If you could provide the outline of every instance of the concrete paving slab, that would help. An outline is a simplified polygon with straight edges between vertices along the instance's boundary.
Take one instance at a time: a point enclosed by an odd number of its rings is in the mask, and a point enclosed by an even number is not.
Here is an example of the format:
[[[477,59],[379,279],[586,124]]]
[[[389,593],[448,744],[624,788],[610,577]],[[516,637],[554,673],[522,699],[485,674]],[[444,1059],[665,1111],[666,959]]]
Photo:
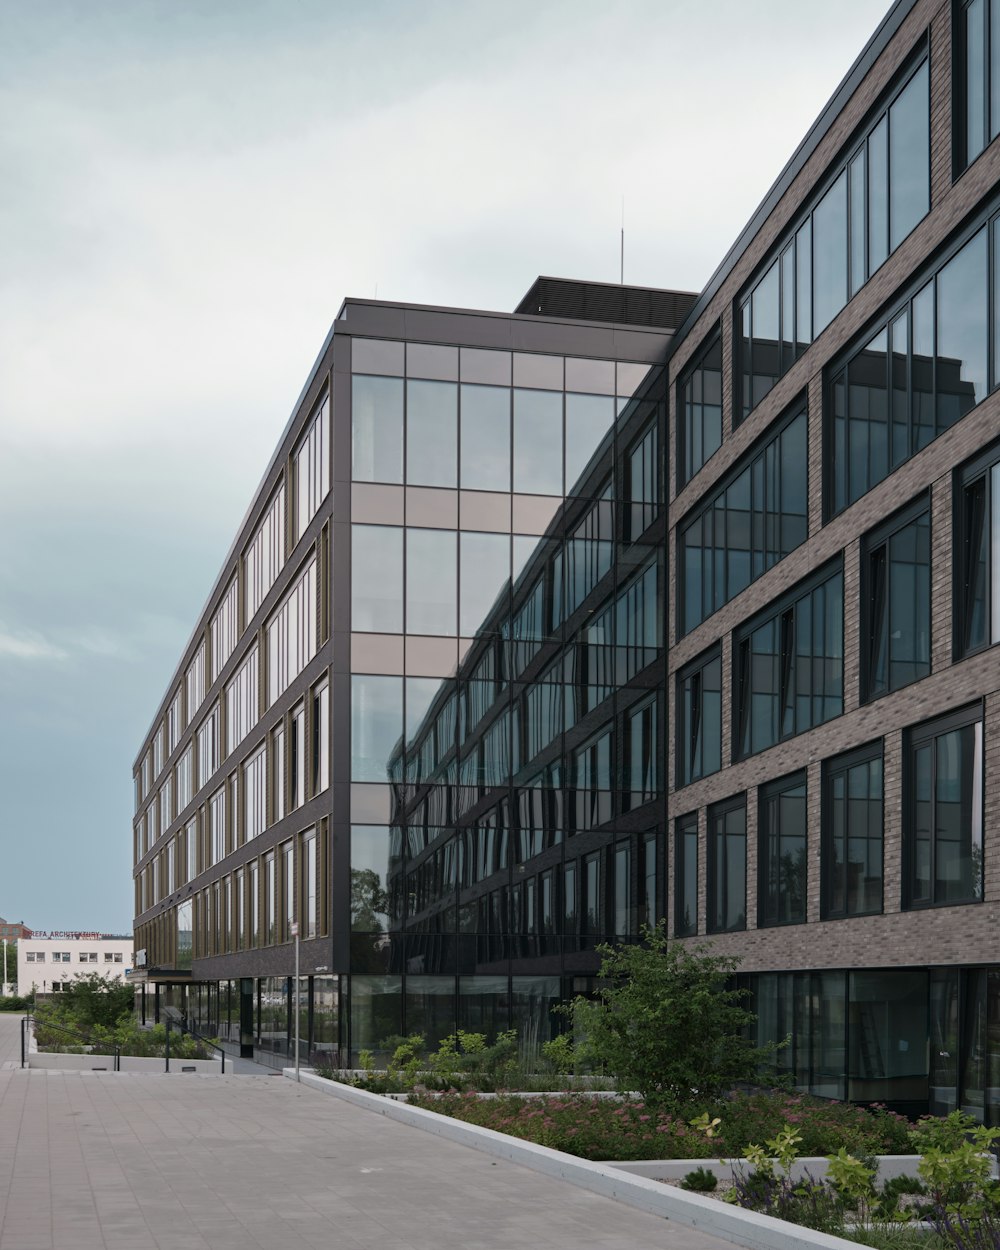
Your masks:
[[[0,1250],[230,1250],[357,1250],[389,1244],[396,1250],[511,1250],[531,1246],[539,1250],[728,1250],[730,1244],[523,1168],[345,1104],[287,1080],[231,1077],[4,1070],[0,1071]],[[12,1031],[19,1060],[18,1019],[0,1020],[0,1055]]]

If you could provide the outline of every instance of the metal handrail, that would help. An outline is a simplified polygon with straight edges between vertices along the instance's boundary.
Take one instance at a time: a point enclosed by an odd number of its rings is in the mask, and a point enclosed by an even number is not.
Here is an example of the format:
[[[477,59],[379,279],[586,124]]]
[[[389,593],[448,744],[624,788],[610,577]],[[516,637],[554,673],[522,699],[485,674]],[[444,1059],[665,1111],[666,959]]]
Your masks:
[[[170,1073],[170,1033],[171,1027],[177,1028],[181,1034],[187,1033],[203,1044],[219,1051],[221,1056],[221,1066],[220,1075],[225,1075],[225,1062],[226,1052],[220,1044],[205,1037],[182,1021],[172,1021],[168,1018],[165,1022],[166,1037],[165,1052],[165,1072]]]
[[[21,1026],[21,1068],[29,1067],[28,1060],[29,1048],[28,1037],[29,1033],[37,1024],[36,1016],[29,1011],[22,1017]],[[91,1046],[95,1044],[92,1038],[88,1039],[80,1032],[48,1020],[43,1020],[43,1027],[70,1037],[80,1046]],[[114,1071],[119,1072],[121,1068],[121,1049],[120,1044],[115,1044],[113,1056]]]

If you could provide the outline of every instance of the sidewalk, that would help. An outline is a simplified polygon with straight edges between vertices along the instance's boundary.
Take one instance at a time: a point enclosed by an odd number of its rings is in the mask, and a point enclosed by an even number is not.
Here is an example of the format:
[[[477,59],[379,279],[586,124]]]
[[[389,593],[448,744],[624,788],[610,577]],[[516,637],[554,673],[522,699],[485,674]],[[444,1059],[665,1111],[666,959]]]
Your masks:
[[[729,1250],[728,1243],[642,1213],[586,1191],[339,1102],[289,1081],[185,1075],[144,1075],[4,1070],[0,1071],[0,1250],[321,1250],[385,1247],[401,1250]],[[8,1022],[0,1018],[0,1054],[6,1053]]]

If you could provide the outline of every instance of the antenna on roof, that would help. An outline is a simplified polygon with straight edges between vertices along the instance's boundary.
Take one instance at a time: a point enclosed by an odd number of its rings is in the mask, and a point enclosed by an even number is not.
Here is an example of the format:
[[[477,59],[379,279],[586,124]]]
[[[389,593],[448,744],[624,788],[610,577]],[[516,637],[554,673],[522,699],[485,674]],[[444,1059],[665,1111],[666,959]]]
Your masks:
[[[621,211],[620,255],[620,284],[624,286],[624,210],[625,198],[622,194]]]
[[[374,299],[378,299],[378,284],[376,280],[374,288]]]

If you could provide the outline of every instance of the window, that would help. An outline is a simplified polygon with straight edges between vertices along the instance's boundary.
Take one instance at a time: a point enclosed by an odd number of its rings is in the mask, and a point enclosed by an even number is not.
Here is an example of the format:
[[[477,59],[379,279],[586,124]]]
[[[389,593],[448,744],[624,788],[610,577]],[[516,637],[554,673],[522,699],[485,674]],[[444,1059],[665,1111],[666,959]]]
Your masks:
[[[677,772],[677,785],[681,787],[721,769],[722,706],[721,655],[717,648],[708,655],[700,657],[678,673],[678,707],[677,714],[678,738],[676,750]]]
[[[303,922],[300,932],[302,937],[308,939],[318,935],[317,854],[317,846],[315,830],[310,830],[302,838],[303,908]]]
[[[777,256],[740,302],[738,319],[741,416],[745,418],[828,324],[930,210],[929,70],[926,56],[881,113],[812,208],[784,238]]]
[[[708,809],[708,839],[707,928],[710,933],[741,931],[746,930],[746,805],[745,794],[715,805]]]
[[[282,940],[291,940],[291,925],[297,919],[295,901],[295,882],[294,845],[292,841],[288,841],[280,848],[283,891],[283,912],[281,930]]]
[[[187,870],[186,879],[190,883],[198,874],[198,831],[197,818],[195,817],[187,823],[185,833]]]
[[[268,664],[268,704],[272,704],[313,658],[317,647],[317,559],[312,556],[267,624]]]
[[[312,767],[311,794],[317,795],[329,787],[329,734],[330,724],[329,701],[329,685],[324,683],[312,693]]]
[[[955,530],[957,547],[955,585],[956,644],[959,655],[968,655],[1000,642],[1000,445],[994,445],[985,454],[961,471],[956,492]]]
[[[224,786],[211,796],[208,804],[209,830],[210,866],[220,862],[226,854],[225,810],[226,790]]]
[[[807,857],[806,779],[804,772],[764,786],[760,791],[759,824],[759,871],[758,904],[759,927],[804,923],[806,919]]]
[[[262,744],[259,748],[244,764],[244,841],[248,841],[262,833],[266,826],[266,798],[267,764],[266,745]]]
[[[192,800],[194,791],[194,747],[189,745],[178,761],[176,771],[177,805],[178,815],[182,812]]]
[[[627,713],[626,762],[626,773],[623,800],[623,806],[628,810],[655,799],[660,795],[662,789],[660,752],[657,744],[659,732],[658,700],[654,697]]]
[[[822,867],[822,918],[880,913],[883,906],[883,781],[882,747],[882,742],[824,763],[824,781]]]
[[[166,720],[166,732],[167,738],[166,749],[168,757],[177,746],[182,728],[181,719],[181,694],[179,689],[167,709]]]
[[[654,423],[642,435],[629,454],[628,467],[629,499],[629,535],[634,541],[650,526],[659,514],[662,500],[658,426]]]
[[[391,761],[397,758],[403,731],[403,679],[398,677],[384,676],[351,675],[351,739],[352,781],[389,781]]]
[[[159,794],[160,812],[160,832],[166,832],[173,819],[173,795],[170,775],[161,787]]]
[[[162,724],[157,730],[152,740],[153,762],[153,775],[154,779],[158,777],[163,768],[164,756],[164,748],[165,734],[164,727]]]
[[[324,396],[303,437],[294,454],[296,511],[295,539],[301,538],[330,488],[330,453],[329,398]]]
[[[272,748],[274,798],[273,802],[274,822],[283,819],[286,813],[286,778],[285,735],[284,726],[280,724],[274,730],[272,736]]]
[[[463,489],[509,492],[511,488],[511,388],[465,383],[460,388],[461,415],[460,466],[460,483]]]
[[[267,508],[249,544],[244,557],[245,614],[246,624],[251,622],[284,565],[285,553],[285,487],[282,481]]]
[[[123,963],[123,954],[120,952],[115,952],[113,955],[113,963]]]
[[[294,809],[302,805],[306,799],[305,785],[306,775],[305,708],[301,704],[292,711],[291,728],[291,748],[290,769],[292,790],[290,807]]]
[[[457,486],[458,418],[458,388],[456,382],[417,380],[411,378],[406,381],[406,480],[409,485],[452,487]]]
[[[264,945],[273,945],[277,939],[277,893],[275,852],[271,851],[264,860]]]
[[[682,572],[682,626],[686,634],[776,564],[807,538],[807,420],[805,411],[797,413],[782,429],[726,476],[721,485],[679,529],[679,565]]]
[[[721,328],[716,328],[694,362],[684,373],[678,385],[678,483],[681,487],[693,477],[722,444],[722,361]]]
[[[395,377],[380,377],[355,374],[352,379],[352,475],[354,480],[393,483],[403,483],[403,380]]]
[[[220,766],[220,705],[216,703],[197,733],[197,744],[199,765],[198,788],[207,784]]]
[[[187,720],[188,725],[193,720],[204,699],[206,690],[205,680],[206,674],[206,654],[205,643],[203,640],[186,672],[185,681]]]
[[[863,542],[863,584],[862,589],[864,650],[862,680],[865,697],[871,699],[909,684],[930,674],[930,637],[931,615],[930,588],[930,516],[926,501],[921,500],[866,537]]]
[[[734,637],[736,755],[746,757],[843,713],[843,576],[839,569],[821,574],[796,588],[760,617],[738,631]]]
[[[227,587],[219,606],[210,623],[210,633],[212,664],[212,682],[216,680],[233,652],[239,633],[238,610],[238,578],[234,576]]]
[[[961,170],[971,163],[1000,132],[1000,2],[996,0],[968,0],[958,5],[958,22],[954,47],[957,106],[955,113],[955,152],[957,169]]]
[[[257,722],[258,706],[258,647],[255,643],[242,664],[226,688],[227,755],[232,753],[250,732]]]
[[[677,938],[697,935],[698,919],[698,813],[694,812],[679,818],[675,826],[674,899],[674,933]]]
[[[403,630],[403,531],[402,527],[360,525],[351,525],[352,552],[351,569],[351,614],[353,630],[400,634]]]
[[[982,900],[983,860],[983,732],[981,708],[977,706],[913,729],[906,735],[904,753],[904,908],[975,902]]]
[[[850,505],[975,407],[986,396],[990,277],[987,228],[982,228],[900,307],[896,307],[876,334],[859,349],[853,349],[845,363],[833,366],[830,379],[832,420],[827,421],[828,458],[827,509],[832,515]],[[1000,231],[1000,218],[996,219],[993,230]]]
[[[250,862],[248,870],[250,910],[250,932],[248,945],[255,947],[261,945],[260,906],[259,877],[258,860],[254,859]]]
[[[112,963],[112,952],[104,952],[104,963]]]
[[[455,635],[457,631],[457,534],[453,531],[407,528],[406,533],[406,628],[409,633],[432,635]]]
[[[574,752],[574,781],[576,793],[576,826],[579,831],[594,828],[611,819],[611,781],[612,733],[607,731]]]

